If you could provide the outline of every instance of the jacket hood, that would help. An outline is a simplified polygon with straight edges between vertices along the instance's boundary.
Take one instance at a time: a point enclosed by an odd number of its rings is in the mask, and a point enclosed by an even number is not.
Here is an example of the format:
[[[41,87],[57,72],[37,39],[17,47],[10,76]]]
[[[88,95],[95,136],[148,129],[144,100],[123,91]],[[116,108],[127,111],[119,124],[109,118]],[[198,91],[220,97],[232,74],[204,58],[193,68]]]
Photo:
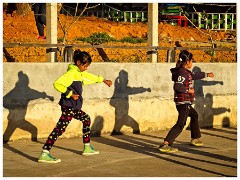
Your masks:
[[[69,64],[68,67],[67,71],[72,70],[80,71],[80,69],[74,64]]]
[[[183,72],[184,68],[171,68],[170,70],[172,74],[172,81],[177,81],[178,77],[178,75],[182,70]]]

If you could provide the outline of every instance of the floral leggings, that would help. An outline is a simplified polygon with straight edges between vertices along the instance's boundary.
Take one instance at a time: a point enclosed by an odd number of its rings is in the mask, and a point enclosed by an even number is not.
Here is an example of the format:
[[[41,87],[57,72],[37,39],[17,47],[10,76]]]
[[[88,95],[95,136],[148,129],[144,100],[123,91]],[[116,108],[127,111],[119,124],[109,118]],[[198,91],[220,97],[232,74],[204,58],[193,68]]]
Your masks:
[[[77,110],[71,107],[67,107],[61,106],[62,114],[60,118],[55,127],[49,136],[46,142],[43,147],[44,150],[46,150],[50,151],[58,137],[62,135],[65,131],[69,123],[71,122],[72,118],[82,121],[83,125],[83,130],[82,128],[83,134],[83,143],[89,143],[90,141],[90,125],[91,123],[90,116],[83,111],[81,110]]]

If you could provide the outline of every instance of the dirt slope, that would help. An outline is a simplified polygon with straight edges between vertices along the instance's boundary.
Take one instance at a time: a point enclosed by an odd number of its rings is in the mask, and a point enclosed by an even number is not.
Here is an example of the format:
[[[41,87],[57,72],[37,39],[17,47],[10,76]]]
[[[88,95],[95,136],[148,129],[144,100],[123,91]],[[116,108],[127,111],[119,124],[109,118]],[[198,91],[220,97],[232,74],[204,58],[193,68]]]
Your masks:
[[[68,43],[74,44],[75,43],[81,44],[83,42],[78,42],[74,39],[77,37],[88,37],[94,33],[105,32],[116,39],[121,39],[125,37],[132,37],[147,38],[147,32],[148,28],[146,23],[118,23],[94,17],[87,17],[85,18],[80,18],[70,29],[67,36]],[[37,39],[38,35],[33,12],[26,16],[20,16],[15,13],[11,14],[3,13],[3,42],[9,42],[34,43],[46,43],[46,40],[41,40]],[[199,47],[202,42],[209,42],[209,36],[192,27],[188,27],[172,26],[172,25],[160,22],[159,25],[159,46],[170,47],[174,47],[177,40],[183,46]],[[147,62],[146,50],[140,49],[96,49],[90,48],[92,49],[82,49],[89,52],[92,56],[95,62],[111,61],[128,62]],[[9,61],[22,62],[46,62],[45,48],[39,48],[31,47],[29,48],[8,48],[4,49],[4,56],[3,61],[5,62]],[[236,56],[234,51],[225,52],[227,51],[215,52],[214,56],[209,55],[209,53],[195,50],[191,51],[194,55],[196,61],[205,62],[217,61],[234,62],[236,61]],[[231,34],[223,32],[212,31],[212,37],[214,41],[224,41],[231,36],[231,38],[236,38]],[[72,20],[72,17],[68,17],[61,14],[59,17],[63,25],[67,27]],[[167,51],[159,51],[158,61],[163,63],[166,59]],[[115,45],[140,46],[144,46],[147,44],[113,43],[108,43],[108,45],[114,44]],[[59,22],[58,24],[58,38],[63,37],[63,30],[62,32]],[[233,46],[228,44],[222,44],[217,47],[228,47]],[[60,57],[60,50],[58,56],[59,61],[63,61]]]

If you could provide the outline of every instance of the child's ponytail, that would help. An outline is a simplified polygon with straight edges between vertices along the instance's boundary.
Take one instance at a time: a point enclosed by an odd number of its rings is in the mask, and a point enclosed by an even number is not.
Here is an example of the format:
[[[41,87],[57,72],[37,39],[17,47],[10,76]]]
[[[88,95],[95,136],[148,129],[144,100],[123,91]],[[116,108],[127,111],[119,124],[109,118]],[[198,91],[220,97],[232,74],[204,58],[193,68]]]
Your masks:
[[[193,56],[194,55],[186,50],[182,50],[179,55],[179,59],[176,64],[176,68],[179,68],[184,66],[188,61],[192,60]]]

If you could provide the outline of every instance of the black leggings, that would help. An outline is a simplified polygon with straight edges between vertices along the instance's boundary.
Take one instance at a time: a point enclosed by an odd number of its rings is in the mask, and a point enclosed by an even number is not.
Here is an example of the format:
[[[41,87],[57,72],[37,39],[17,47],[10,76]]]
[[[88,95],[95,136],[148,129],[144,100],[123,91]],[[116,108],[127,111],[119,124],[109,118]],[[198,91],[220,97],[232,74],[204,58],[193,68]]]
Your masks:
[[[44,36],[44,25],[46,25],[46,3],[35,3],[34,6],[34,13],[36,24],[38,30],[39,36]]]
[[[82,121],[83,125],[83,130],[82,128],[83,136],[83,143],[89,143],[90,141],[90,125],[91,123],[90,116],[83,111],[81,110],[75,110],[74,108],[68,107],[63,107],[65,106],[61,107],[62,113],[61,117],[60,118],[55,127],[49,136],[46,142],[43,147],[44,150],[46,150],[50,151],[53,145],[59,136],[61,136],[65,131],[70,122],[71,122],[72,118]]]
[[[198,115],[194,108],[189,104],[183,104],[181,105],[176,105],[177,110],[179,114],[178,117],[177,123],[173,126],[164,140],[168,142],[170,146],[172,145],[174,141],[179,135],[182,131],[185,125],[186,125],[186,121],[188,116],[191,118],[190,120],[191,138],[196,139],[196,138],[200,138],[201,136],[198,120]]]

